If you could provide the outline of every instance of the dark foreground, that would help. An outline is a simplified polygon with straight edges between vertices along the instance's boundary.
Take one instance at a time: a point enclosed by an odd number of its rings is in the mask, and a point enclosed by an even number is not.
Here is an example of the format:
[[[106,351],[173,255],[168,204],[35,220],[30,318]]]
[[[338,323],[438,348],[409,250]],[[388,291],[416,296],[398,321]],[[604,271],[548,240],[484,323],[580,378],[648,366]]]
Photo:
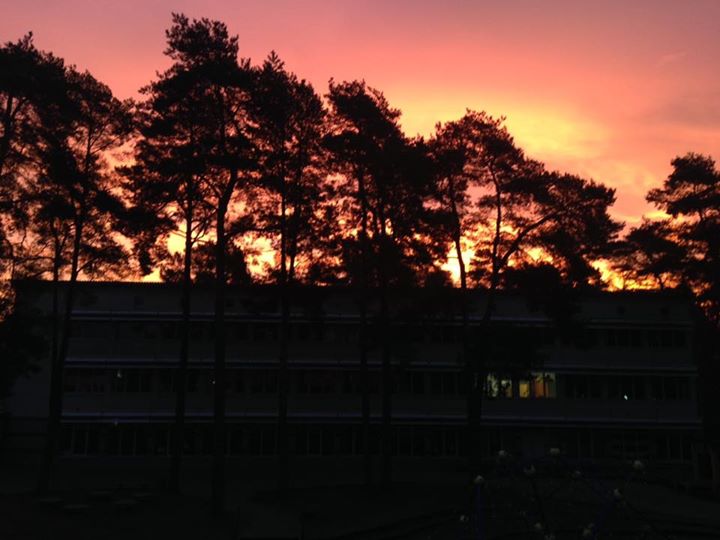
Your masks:
[[[219,518],[210,517],[209,498],[202,486],[202,478],[187,479],[196,495],[167,493],[150,475],[133,476],[116,470],[112,475],[85,465],[66,466],[63,488],[42,499],[32,495],[28,483],[33,470],[0,468],[0,497],[1,535],[4,540],[67,538],[77,540],[210,539],[289,538],[361,540],[399,538],[424,540],[528,538],[549,539],[593,538],[700,539],[720,538],[720,502],[707,494],[690,494],[678,486],[658,485],[649,472],[597,476],[565,474],[557,468],[539,466],[528,470],[500,466],[488,472],[481,487],[469,487],[460,482],[404,482],[385,489],[349,485],[291,489],[284,495],[250,486],[230,493],[227,513]]]

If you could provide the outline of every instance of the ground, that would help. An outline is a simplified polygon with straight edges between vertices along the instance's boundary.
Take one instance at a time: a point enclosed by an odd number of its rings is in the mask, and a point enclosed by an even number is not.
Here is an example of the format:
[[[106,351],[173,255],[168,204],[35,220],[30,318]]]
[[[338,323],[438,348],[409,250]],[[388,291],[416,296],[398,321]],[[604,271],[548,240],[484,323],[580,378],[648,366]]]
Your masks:
[[[431,540],[474,538],[581,538],[586,528],[588,538],[720,538],[720,501],[709,496],[694,496],[677,487],[657,484],[650,467],[639,471],[629,466],[615,474],[578,474],[556,459],[533,465],[497,463],[488,468],[478,487],[457,481],[401,482],[387,488],[332,484],[326,477],[324,486],[293,488],[283,495],[249,485],[246,490],[231,487],[227,513],[221,518],[211,518],[207,490],[201,486],[203,478],[186,475],[186,495],[170,494],[159,485],[151,472],[94,469],[81,463],[65,464],[56,482],[57,489],[49,498],[34,497],[28,483],[35,470],[26,468],[0,468],[0,538],[6,540],[71,538],[75,540],[95,539],[213,539],[286,538],[363,540],[399,538]],[[482,515],[479,534],[476,516]]]

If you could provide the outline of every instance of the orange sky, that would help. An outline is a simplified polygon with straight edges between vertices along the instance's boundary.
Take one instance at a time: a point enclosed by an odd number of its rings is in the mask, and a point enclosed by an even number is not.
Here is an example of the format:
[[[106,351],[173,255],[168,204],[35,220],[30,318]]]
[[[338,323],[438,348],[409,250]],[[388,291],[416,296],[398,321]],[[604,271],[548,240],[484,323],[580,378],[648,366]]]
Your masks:
[[[464,0],[430,1],[315,0],[281,1],[96,0],[92,1],[3,0],[0,21],[0,41],[14,40],[31,29],[40,48],[50,50],[106,82],[121,97],[131,97],[164,66],[164,30],[170,23],[170,11],[221,19],[240,37],[241,54],[258,62],[274,48],[292,69],[324,92],[329,79],[363,78],[384,92],[393,105],[403,110],[403,125],[409,135],[430,133],[435,122],[459,118],[466,107],[506,116],[509,129],[531,156],[543,160],[550,166],[594,178],[618,189],[615,216],[633,223],[651,209],[644,201],[645,192],[668,176],[671,157],[691,150],[710,154],[720,161],[720,0],[585,1],[515,0],[488,2]]]

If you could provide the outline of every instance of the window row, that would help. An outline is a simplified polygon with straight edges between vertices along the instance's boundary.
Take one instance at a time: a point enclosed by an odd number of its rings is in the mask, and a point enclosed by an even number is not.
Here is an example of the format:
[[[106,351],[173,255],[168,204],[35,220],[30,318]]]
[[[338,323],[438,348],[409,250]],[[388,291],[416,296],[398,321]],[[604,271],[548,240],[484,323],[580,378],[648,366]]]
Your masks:
[[[563,340],[569,343],[574,340],[584,347],[655,348],[683,348],[687,346],[687,331],[676,329],[587,328],[580,332],[577,337],[564,336]],[[183,325],[178,322],[162,322],[142,321],[119,323],[100,321],[78,321],[73,324],[72,335],[77,338],[135,339],[152,340],[180,340]],[[356,343],[360,340],[360,328],[356,323],[308,322],[291,322],[289,329],[289,339],[294,342],[326,342],[343,344]],[[391,332],[393,341],[408,343],[460,343],[462,339],[462,326],[450,324],[394,324]],[[547,327],[525,327],[508,325],[492,329],[492,338],[501,343],[520,343],[543,347],[555,345],[557,338],[555,329]],[[232,341],[263,342],[276,342],[279,338],[279,324],[274,322],[248,322],[227,322],[227,338]],[[192,341],[213,341],[215,336],[214,323],[193,321],[190,325],[189,336]],[[379,340],[378,326],[371,323],[366,327],[367,339],[373,342]]]
[[[559,448],[563,456],[570,459],[627,460],[638,459],[665,462],[688,462],[692,460],[691,434],[679,431],[666,431],[575,429],[534,431],[508,428],[485,428],[480,443],[480,454],[487,458],[495,457],[501,449],[522,458],[524,447],[530,448],[528,455],[547,455],[550,448]],[[62,441],[62,452],[69,455],[170,455],[172,451],[173,426],[169,424],[103,424],[65,424]],[[362,455],[364,431],[361,425],[289,425],[289,451],[295,456],[341,456]],[[392,455],[406,457],[460,457],[466,455],[466,432],[463,427],[409,426],[393,426],[390,443]],[[272,456],[277,452],[277,429],[273,424],[230,424],[227,429],[226,452],[231,455]],[[188,423],[184,430],[183,454],[200,456],[213,454],[214,441],[212,424]],[[369,433],[370,453],[380,454],[382,446],[382,431],[380,426],[371,424]]]
[[[181,336],[183,326],[178,322],[162,322],[142,321],[118,323],[102,321],[78,321],[73,324],[72,333],[75,338],[142,339],[178,340]],[[299,342],[320,342],[357,343],[360,338],[360,326],[352,323],[310,322],[291,322],[289,329],[289,340]],[[462,339],[462,326],[452,324],[393,324],[391,333],[393,340],[406,343],[460,343]],[[238,341],[261,342],[276,342],[279,338],[280,324],[271,322],[249,322],[229,322],[226,326],[228,339]],[[495,329],[492,334],[498,341],[517,340],[542,346],[555,344],[555,332],[553,328],[504,326]],[[212,341],[215,335],[214,323],[193,321],[190,325],[189,336],[192,341]],[[379,341],[382,329],[371,321],[365,329],[367,339],[371,342]]]
[[[564,394],[567,399],[610,399],[633,400],[689,400],[691,396],[689,376],[664,376],[648,375],[644,376],[636,375],[632,376],[564,375]]]
[[[660,329],[632,329],[622,328],[612,329],[605,330],[605,345],[612,347],[626,347],[675,348],[684,348],[687,344],[686,332],[681,330]]]
[[[590,459],[613,458],[627,460],[639,459],[643,460],[648,459],[660,461],[687,462],[692,460],[691,433],[669,431],[665,432],[655,432],[639,430],[597,430],[579,429],[565,431],[558,437],[559,445],[567,456],[571,458]]]
[[[64,376],[64,391],[70,393],[101,393],[107,391],[121,393],[176,392],[177,374],[173,368],[155,369],[137,368],[103,369],[68,368]],[[290,392],[300,394],[361,394],[363,386],[363,374],[356,370],[292,370],[288,372]],[[393,393],[399,394],[434,395],[456,395],[464,393],[463,376],[456,372],[404,372],[393,375]],[[228,392],[240,394],[272,394],[278,391],[278,370],[263,369],[249,370],[229,369],[227,373]],[[187,371],[186,388],[189,393],[201,392],[208,393],[212,392],[215,382],[213,370],[194,368]],[[381,391],[382,381],[380,371],[368,371],[368,390],[376,395]]]
[[[689,376],[629,375],[590,375],[558,374],[551,372],[531,372],[526,374],[513,376],[496,374],[487,375],[483,392],[488,399],[554,399],[561,396],[567,399],[649,400],[689,400],[692,396]],[[138,368],[104,369],[68,368],[64,377],[64,390],[68,393],[175,393],[177,374],[173,368],[156,369]],[[303,395],[360,395],[364,386],[362,372],[355,370],[292,369],[288,373],[289,393]],[[401,371],[392,375],[392,393],[398,395],[459,397],[467,393],[467,378],[463,373],[444,371]],[[278,390],[278,371],[273,369],[228,369],[227,374],[228,392],[232,394],[275,394]],[[213,370],[193,368],[186,372],[186,390],[190,393],[212,393],[215,382]],[[367,373],[370,394],[379,394],[382,389],[381,373],[373,369]]]
[[[72,424],[64,426],[62,446],[63,453],[71,455],[168,455],[172,453],[173,427],[168,424]],[[363,455],[364,450],[364,429],[358,425],[291,425],[289,429],[289,447],[291,454],[299,456]],[[391,446],[393,455],[424,457],[453,457],[461,455],[464,450],[464,433],[462,429],[452,427],[394,426],[392,433]],[[277,430],[275,425],[257,424],[235,425],[230,424],[227,431],[226,452],[232,455],[275,455],[277,448]],[[214,442],[212,424],[190,424],[184,428],[183,454],[188,455],[212,455]],[[380,454],[382,442],[381,426],[371,425],[369,435],[370,453]]]

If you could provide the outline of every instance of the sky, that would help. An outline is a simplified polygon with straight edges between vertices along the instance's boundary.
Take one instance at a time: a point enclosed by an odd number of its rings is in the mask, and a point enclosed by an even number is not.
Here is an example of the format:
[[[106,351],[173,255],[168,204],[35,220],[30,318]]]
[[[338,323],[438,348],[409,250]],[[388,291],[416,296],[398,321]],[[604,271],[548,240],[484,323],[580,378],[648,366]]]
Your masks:
[[[469,108],[505,117],[510,132],[531,157],[544,161],[548,167],[592,178],[618,189],[613,215],[633,225],[654,209],[643,200],[648,189],[660,185],[671,171],[670,160],[691,150],[720,158],[720,0],[641,0],[627,1],[529,0],[480,1],[374,0],[221,1],[159,0],[0,0],[0,42],[15,40],[32,30],[39,49],[51,51],[109,85],[119,98],[138,97],[138,90],[169,64],[163,53],[171,12],[222,20],[239,39],[241,56],[260,62],[271,50],[277,51],[289,69],[311,82],[321,94],[326,92],[328,80],[365,79],[369,85],[382,90],[393,106],[402,110],[402,125],[408,135],[429,135],[437,122],[457,119]]]

